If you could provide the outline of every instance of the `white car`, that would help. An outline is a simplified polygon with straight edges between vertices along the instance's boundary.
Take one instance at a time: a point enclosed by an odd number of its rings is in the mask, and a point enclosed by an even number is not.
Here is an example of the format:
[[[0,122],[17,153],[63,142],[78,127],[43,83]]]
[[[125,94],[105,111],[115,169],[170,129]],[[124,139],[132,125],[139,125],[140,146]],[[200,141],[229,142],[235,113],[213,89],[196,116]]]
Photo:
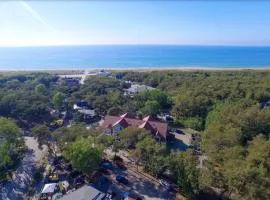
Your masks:
[[[162,179],[159,180],[160,185],[167,189],[169,189],[170,185],[168,182]]]

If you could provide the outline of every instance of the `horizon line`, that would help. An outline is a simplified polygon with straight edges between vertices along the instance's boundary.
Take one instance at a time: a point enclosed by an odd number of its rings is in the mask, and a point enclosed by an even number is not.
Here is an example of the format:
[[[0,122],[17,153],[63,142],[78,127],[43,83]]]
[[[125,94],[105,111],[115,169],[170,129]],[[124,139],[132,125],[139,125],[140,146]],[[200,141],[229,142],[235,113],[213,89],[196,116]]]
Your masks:
[[[131,43],[121,44],[117,43],[113,44],[111,43],[107,43],[109,44],[49,44],[41,45],[43,44],[37,45],[0,45],[0,48],[4,48],[27,47],[68,47],[75,46],[73,47],[80,46],[222,46],[241,47],[270,47],[270,44],[184,44],[158,43],[155,44],[151,43],[143,43],[135,44]]]

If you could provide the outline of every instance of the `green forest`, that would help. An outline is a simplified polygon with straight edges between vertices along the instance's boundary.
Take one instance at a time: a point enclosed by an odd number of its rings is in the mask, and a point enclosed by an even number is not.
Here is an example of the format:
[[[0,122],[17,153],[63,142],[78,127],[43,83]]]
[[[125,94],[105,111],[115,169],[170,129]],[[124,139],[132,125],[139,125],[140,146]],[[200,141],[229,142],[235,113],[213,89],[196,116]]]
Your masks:
[[[202,198],[217,195],[219,199],[265,200],[270,199],[270,107],[266,107],[266,102],[270,100],[270,71],[262,71],[245,70],[241,71],[154,71],[150,72],[118,71],[113,71],[111,77],[92,77],[86,80],[85,84],[71,86],[57,76],[45,73],[36,73],[12,75],[0,75],[0,177],[7,176],[23,156],[24,146],[22,140],[21,130],[32,130],[33,136],[37,137],[40,144],[48,144],[49,139],[54,139],[66,158],[74,166],[88,173],[92,171],[97,166],[102,154],[102,149],[113,143],[115,151],[122,149],[132,150],[132,154],[140,158],[140,162],[144,164],[146,170],[157,176],[169,168],[175,175],[175,181],[188,199]],[[121,142],[115,142],[112,138],[98,137],[99,133],[94,129],[86,130],[81,120],[72,111],[72,104],[85,99],[101,117],[107,114],[117,115],[127,112],[135,112],[139,118],[146,115],[156,115],[160,113],[170,113],[174,120],[169,126],[189,128],[198,131],[202,154],[204,158],[202,167],[197,167],[201,157],[190,150],[183,152],[169,152],[164,143],[156,143],[154,139],[144,132],[126,128],[119,136]],[[76,124],[70,128],[61,127],[51,130],[47,127],[57,118],[50,115],[50,109],[67,112],[67,117],[72,118]],[[156,89],[140,92],[131,98],[124,94],[124,89],[127,88],[126,81],[131,81],[153,87]],[[78,159],[78,155],[93,158],[85,163],[82,159]],[[90,147],[89,143],[96,143],[96,147]],[[80,138],[89,138],[84,141]]]

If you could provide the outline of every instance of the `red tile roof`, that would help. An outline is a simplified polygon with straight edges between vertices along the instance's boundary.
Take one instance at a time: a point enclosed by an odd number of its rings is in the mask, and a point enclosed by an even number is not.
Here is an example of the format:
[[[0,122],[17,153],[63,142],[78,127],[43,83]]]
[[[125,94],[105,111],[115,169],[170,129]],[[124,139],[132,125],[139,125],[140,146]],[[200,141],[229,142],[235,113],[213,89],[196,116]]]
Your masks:
[[[143,128],[153,133],[157,131],[152,127],[148,121],[145,122],[139,126],[139,128]]]
[[[130,118],[135,119],[135,116],[133,114],[129,113],[125,113],[119,117],[124,118]]]
[[[166,139],[167,133],[167,124],[159,121],[156,121],[153,117],[149,116],[146,117],[142,120],[140,120],[130,116],[128,113],[125,114],[119,117],[118,116],[114,116],[106,115],[103,122],[102,127],[105,128],[113,126],[117,124],[119,124],[124,128],[128,127],[129,126],[134,126],[140,128],[144,128],[147,130],[148,130],[154,134],[158,134],[164,139]]]
[[[157,120],[150,115],[146,116],[148,117],[143,118],[143,121],[155,121]]]
[[[127,128],[129,125],[125,119],[124,118],[120,118],[118,121],[113,124],[113,126],[117,125],[118,124],[122,126],[123,128]]]
[[[102,123],[102,127],[106,128],[108,126],[113,124],[119,120],[121,118],[117,116],[106,115],[104,119],[104,122]]]
[[[167,131],[168,127],[167,123],[165,123],[157,121],[148,121],[149,123],[153,128],[154,129],[164,138],[168,137],[167,136]]]

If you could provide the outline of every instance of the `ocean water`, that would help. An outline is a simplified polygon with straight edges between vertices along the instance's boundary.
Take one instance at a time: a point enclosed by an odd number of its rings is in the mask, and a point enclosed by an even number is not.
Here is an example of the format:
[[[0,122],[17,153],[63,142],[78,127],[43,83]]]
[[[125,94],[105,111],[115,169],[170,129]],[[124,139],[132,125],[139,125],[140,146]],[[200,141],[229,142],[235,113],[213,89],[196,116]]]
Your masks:
[[[11,70],[56,69],[82,69],[91,68],[95,69],[99,68],[110,69],[115,68],[120,69],[129,68],[133,68],[137,69],[142,68],[221,68],[270,68],[270,47],[212,46],[202,46],[148,45],[125,45],[121,46],[113,45],[103,45],[101,46],[67,46],[35,47],[0,47],[0,70]]]

